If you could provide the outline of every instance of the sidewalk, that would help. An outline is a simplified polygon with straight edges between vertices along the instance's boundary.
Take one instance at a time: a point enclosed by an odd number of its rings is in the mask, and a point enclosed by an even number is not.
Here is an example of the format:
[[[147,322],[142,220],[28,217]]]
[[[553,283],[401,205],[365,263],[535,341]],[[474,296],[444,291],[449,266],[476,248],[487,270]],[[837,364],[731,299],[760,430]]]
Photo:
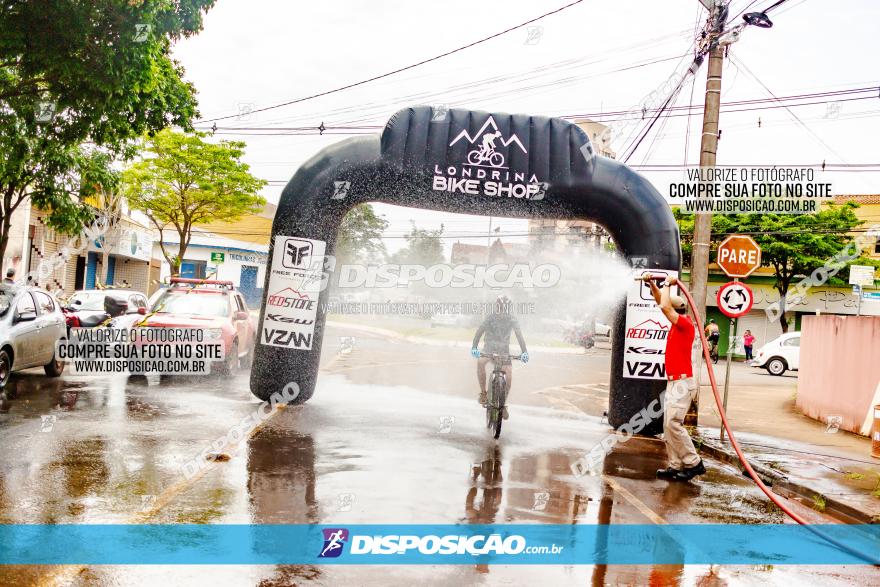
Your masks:
[[[745,454],[753,464],[764,465],[758,471],[777,493],[798,499],[808,506],[850,523],[880,523],[880,459],[871,457],[871,443],[868,438],[835,429],[802,415],[795,406],[797,379],[793,376],[777,378],[779,385],[767,387],[765,379],[771,377],[760,370],[737,364],[731,368],[731,383],[728,401],[728,420]],[[729,441],[719,442],[720,419],[711,388],[705,375],[700,395],[700,413],[698,433],[705,443],[701,451],[714,458],[740,465]],[[723,389],[724,369],[716,369],[720,394]]]

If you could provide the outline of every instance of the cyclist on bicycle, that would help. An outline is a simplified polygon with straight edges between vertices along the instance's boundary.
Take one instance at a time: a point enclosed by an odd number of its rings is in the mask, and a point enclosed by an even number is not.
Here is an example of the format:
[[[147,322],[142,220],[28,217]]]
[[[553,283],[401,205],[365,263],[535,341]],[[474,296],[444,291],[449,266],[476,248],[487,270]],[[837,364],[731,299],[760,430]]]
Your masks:
[[[505,295],[500,295],[496,300],[494,312],[485,319],[478,329],[473,340],[471,352],[472,356],[478,359],[477,373],[480,389],[479,403],[485,407],[488,400],[486,386],[486,367],[491,359],[487,357],[481,357],[478,346],[481,337],[486,334],[482,353],[487,354],[493,354],[510,355],[510,338],[511,332],[515,333],[521,352],[521,359],[524,363],[528,362],[529,357],[523,336],[517,321],[510,312],[511,300]],[[512,379],[512,367],[510,359],[506,359],[501,368],[506,375],[507,387],[509,391]]]
[[[495,140],[501,136],[501,131],[496,131],[496,132],[484,134],[482,138],[481,151],[484,156],[487,156],[495,151]]]
[[[709,320],[705,328],[705,334],[707,339],[710,344],[710,354],[712,354],[716,351],[720,338],[720,330],[718,325],[713,318]]]

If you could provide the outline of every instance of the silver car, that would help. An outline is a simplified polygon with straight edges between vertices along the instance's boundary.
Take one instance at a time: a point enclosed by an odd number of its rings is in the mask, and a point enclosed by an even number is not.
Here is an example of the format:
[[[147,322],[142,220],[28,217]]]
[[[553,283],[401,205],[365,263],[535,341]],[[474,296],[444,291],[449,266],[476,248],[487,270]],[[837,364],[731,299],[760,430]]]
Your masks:
[[[55,355],[56,341],[66,337],[66,321],[59,304],[51,294],[39,288],[0,283],[0,389],[4,388],[8,382],[13,371],[42,366],[47,375],[54,377],[61,375],[64,366],[63,362],[57,361]]]

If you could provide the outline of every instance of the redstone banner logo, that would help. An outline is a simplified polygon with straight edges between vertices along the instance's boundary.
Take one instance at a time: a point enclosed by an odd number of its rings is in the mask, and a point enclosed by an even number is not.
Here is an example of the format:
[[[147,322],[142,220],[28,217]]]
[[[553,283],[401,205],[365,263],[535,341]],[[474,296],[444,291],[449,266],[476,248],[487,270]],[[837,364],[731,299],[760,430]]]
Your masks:
[[[307,295],[303,294],[292,288],[288,287],[268,297],[267,304],[271,306],[286,308],[301,309],[310,309],[314,306],[314,302]]]
[[[668,326],[662,325],[655,320],[649,319],[627,330],[626,338],[631,339],[665,340],[668,335]]]

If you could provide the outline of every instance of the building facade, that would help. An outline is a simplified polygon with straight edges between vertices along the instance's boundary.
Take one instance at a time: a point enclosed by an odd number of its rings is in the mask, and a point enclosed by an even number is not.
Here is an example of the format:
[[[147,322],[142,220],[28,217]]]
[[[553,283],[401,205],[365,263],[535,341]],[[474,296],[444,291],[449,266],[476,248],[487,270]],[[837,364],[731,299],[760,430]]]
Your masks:
[[[146,293],[150,291],[151,279],[158,280],[159,262],[152,258],[153,234],[147,227],[126,215],[111,227],[97,222],[84,228],[80,234],[71,236],[58,233],[47,224],[46,213],[29,205],[22,212],[17,211],[11,235],[11,245],[4,260],[4,266],[16,268],[16,280],[40,286],[63,298],[77,290],[109,286],[134,289]]]
[[[196,279],[213,279],[231,281],[241,292],[251,308],[260,305],[268,260],[268,245],[260,245],[250,242],[232,239],[201,229],[194,229],[191,240],[181,264],[180,277]],[[177,233],[173,231],[165,231],[162,242],[169,254],[177,254],[179,240]],[[161,281],[166,284],[171,272],[170,264],[165,260],[157,241],[153,254],[161,259]]]

